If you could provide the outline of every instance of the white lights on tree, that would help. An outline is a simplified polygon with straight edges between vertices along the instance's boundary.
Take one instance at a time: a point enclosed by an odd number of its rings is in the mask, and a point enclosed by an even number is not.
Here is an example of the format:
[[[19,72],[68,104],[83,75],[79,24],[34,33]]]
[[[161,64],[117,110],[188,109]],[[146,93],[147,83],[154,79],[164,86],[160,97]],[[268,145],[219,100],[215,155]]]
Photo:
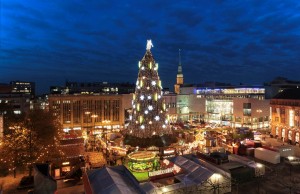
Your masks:
[[[126,133],[130,133],[132,130],[132,135],[141,138],[150,138],[154,134],[158,135],[165,134],[170,134],[171,130],[168,125],[169,124],[166,120],[165,112],[166,108],[163,104],[165,102],[161,99],[163,98],[161,91],[161,81],[157,71],[158,69],[158,65],[155,61],[150,50],[153,46],[152,41],[148,39],[146,48],[147,50],[143,58],[139,63],[139,70],[138,77],[136,83],[136,88],[135,93],[133,97],[133,102],[132,107],[134,107],[132,113],[133,113],[131,119],[127,128]]]
[[[167,118],[165,121],[166,125],[168,122]]]
[[[130,114],[129,119],[130,120],[132,120],[132,116]]]
[[[133,103],[133,109],[137,108],[136,107],[135,103],[134,105]]]
[[[157,133],[155,132],[151,133],[154,135]]]

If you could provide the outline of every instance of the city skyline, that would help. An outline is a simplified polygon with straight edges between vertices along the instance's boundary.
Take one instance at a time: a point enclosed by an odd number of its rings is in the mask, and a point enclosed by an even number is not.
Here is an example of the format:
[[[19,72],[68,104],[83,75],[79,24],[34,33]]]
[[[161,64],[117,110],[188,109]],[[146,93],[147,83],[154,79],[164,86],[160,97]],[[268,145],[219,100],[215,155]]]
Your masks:
[[[53,1],[49,2],[31,1],[24,1],[2,1],[1,6],[1,41],[0,82],[8,82],[13,80],[36,81],[37,92],[49,92],[49,85],[63,85],[66,80],[88,82],[104,81],[113,82],[128,82],[135,83],[139,58],[145,51],[145,44],[147,39],[152,39],[154,46],[152,50],[156,60],[159,64],[159,72],[163,86],[172,89],[176,81],[176,77],[178,61],[178,49],[181,49],[182,64],[185,83],[198,83],[208,81],[215,81],[231,83],[258,84],[270,81],[279,75],[292,80],[298,80],[300,53],[299,42],[300,14],[300,2],[291,0],[282,2],[278,0],[274,1],[189,1],[183,2],[163,1],[148,1],[100,2],[94,1],[87,3],[83,1],[67,2]]]

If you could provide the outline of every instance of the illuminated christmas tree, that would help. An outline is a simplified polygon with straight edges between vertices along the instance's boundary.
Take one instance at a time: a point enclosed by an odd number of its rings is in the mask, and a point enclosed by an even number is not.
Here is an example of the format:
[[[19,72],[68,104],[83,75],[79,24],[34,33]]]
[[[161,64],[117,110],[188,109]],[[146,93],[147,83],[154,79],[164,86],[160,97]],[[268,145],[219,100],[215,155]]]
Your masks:
[[[139,69],[138,77],[137,79],[135,93],[133,96],[132,108],[133,108],[132,114],[130,117],[130,122],[128,127],[127,134],[139,138],[152,138],[153,136],[157,137],[161,136],[165,134],[171,134],[171,132],[166,115],[166,106],[163,99],[162,85],[158,73],[158,65],[155,61],[150,50],[153,46],[151,40],[148,40],[147,43],[146,52],[144,56],[138,65]]]

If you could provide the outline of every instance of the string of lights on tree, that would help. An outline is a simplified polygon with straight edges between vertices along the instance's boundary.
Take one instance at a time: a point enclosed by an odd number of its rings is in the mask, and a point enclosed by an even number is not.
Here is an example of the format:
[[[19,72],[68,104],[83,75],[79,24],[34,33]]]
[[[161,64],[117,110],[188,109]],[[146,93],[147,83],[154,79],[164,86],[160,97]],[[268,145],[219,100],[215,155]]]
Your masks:
[[[9,171],[13,171],[17,166],[28,166],[40,162],[44,162],[55,159],[58,160],[62,160],[65,158],[65,154],[62,150],[58,139],[54,136],[54,144],[48,145],[43,145],[37,146],[34,141],[31,142],[31,154],[30,152],[29,143],[30,145],[29,138],[30,134],[33,140],[34,139],[34,133],[30,133],[30,130],[24,127],[20,126],[13,126],[9,128],[12,130],[12,133],[6,134],[3,143],[3,147],[9,147],[10,152],[0,154],[4,157],[0,159],[0,165],[7,168]],[[58,131],[57,136],[59,137],[62,135]]]
[[[155,61],[150,50],[153,46],[151,40],[148,40],[145,54],[141,61],[138,63],[139,71],[137,80],[136,85],[135,93],[133,96],[132,107],[133,109],[128,128],[129,134],[141,138],[146,138],[150,137],[154,135],[158,135],[169,134],[170,130],[166,116],[166,105],[163,99],[162,85],[158,73],[158,65]]]

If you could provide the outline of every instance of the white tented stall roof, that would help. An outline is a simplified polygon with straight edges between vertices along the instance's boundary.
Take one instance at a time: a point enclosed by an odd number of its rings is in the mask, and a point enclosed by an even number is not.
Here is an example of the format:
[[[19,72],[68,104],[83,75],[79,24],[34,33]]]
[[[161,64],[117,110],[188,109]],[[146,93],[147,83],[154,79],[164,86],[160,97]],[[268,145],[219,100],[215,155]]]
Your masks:
[[[185,176],[184,175],[184,180],[180,180],[183,181],[187,184],[200,184],[210,178],[210,177],[215,173],[210,170],[186,158],[181,156],[178,156],[173,158],[167,159],[171,162],[175,164],[184,170]],[[182,179],[183,178],[182,176],[178,176],[178,178]]]
[[[105,167],[101,169],[97,169],[89,171],[88,170],[87,176],[88,174],[88,180],[93,193],[98,194],[102,193],[105,194],[135,194],[142,193],[142,191],[139,187],[139,183],[138,182],[128,170],[126,167],[122,166],[117,166],[113,167]]]

